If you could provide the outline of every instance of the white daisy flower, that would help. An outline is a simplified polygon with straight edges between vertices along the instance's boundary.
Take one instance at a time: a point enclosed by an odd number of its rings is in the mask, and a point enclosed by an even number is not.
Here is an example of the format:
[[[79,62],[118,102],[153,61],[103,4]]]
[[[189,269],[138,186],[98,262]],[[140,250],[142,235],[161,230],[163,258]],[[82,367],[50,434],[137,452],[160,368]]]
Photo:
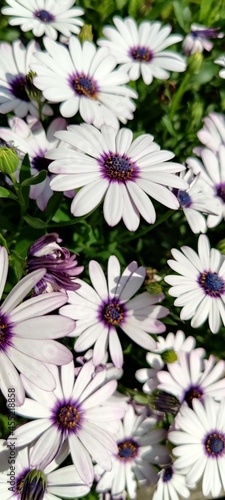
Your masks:
[[[38,460],[32,462],[32,466],[30,462],[30,456],[33,445],[16,450],[15,455],[15,464],[9,461],[10,457],[10,448],[5,445],[0,454],[2,466],[2,452],[8,459],[8,463],[6,467],[4,465],[4,473],[0,473],[0,496],[6,500],[22,500],[26,499],[57,500],[62,497],[81,497],[89,493],[90,488],[87,484],[83,483],[76,470],[74,465],[58,468],[67,456],[69,451],[66,442],[62,447],[58,455],[49,464],[45,463],[40,467]],[[15,467],[13,471],[11,467]]]
[[[78,7],[70,8],[74,6],[75,0],[45,0],[41,1],[33,0],[25,1],[27,0],[5,0],[10,7],[6,6],[1,9],[2,14],[10,16],[9,23],[11,26],[15,26],[19,25],[24,32],[28,31],[32,31],[35,36],[39,37],[45,34],[52,39],[56,40],[58,32],[62,33],[64,36],[68,37],[72,34],[78,34],[83,23],[79,16],[83,15],[84,11],[82,8]]]
[[[199,175],[198,185],[199,185],[202,191],[208,199],[211,198],[210,209],[215,214],[209,214],[207,218],[207,226],[210,228],[217,226],[225,216],[225,170],[224,166],[225,162],[225,144],[221,144],[218,148],[217,153],[207,148],[198,148],[198,152],[202,160],[198,158],[190,157],[186,160],[187,165],[192,169],[195,175]]]
[[[163,27],[159,21],[152,22],[148,21],[141,22],[139,26],[133,18],[129,17],[123,20],[119,17],[114,17],[113,20],[115,27],[107,26],[103,28],[103,33],[107,40],[102,39],[98,41],[99,45],[110,49],[110,53],[115,57],[118,64],[121,64],[121,69],[125,70],[129,75],[130,80],[137,80],[141,75],[146,85],[150,84],[154,77],[163,80],[167,79],[170,75],[169,71],[183,72],[186,68],[186,64],[184,58],[172,51],[165,51],[164,49],[182,40],[182,35],[170,35],[171,27],[167,26]]]
[[[126,489],[130,499],[136,498],[136,493],[137,485],[146,486],[152,481],[156,482],[157,476],[156,471],[152,464],[164,463],[168,461],[168,451],[165,445],[159,444],[166,438],[166,430],[156,428],[157,419],[154,417],[146,417],[145,407],[140,415],[136,415],[133,407],[129,405],[123,420],[120,424],[120,427],[117,436],[118,453],[114,457],[111,471],[105,472],[98,467],[94,468],[97,478],[101,476],[96,487],[97,493],[110,491],[113,498],[123,494]]]
[[[204,349],[199,348],[188,352],[180,351],[179,358],[176,363],[169,363],[167,366],[167,370],[160,371],[156,374],[159,381],[158,389],[165,391],[176,396],[182,404],[186,402],[191,408],[193,403],[193,399],[197,398],[203,400],[208,394],[218,401],[225,397],[225,362],[221,359],[217,364],[213,355],[210,355],[209,359],[207,360],[202,357],[205,355]]]
[[[119,124],[118,119],[124,123],[133,118],[133,113],[135,106],[133,102],[130,98],[137,98],[137,93],[129,87],[124,85],[129,79],[126,73],[115,69],[116,65],[116,61],[114,57],[110,55],[108,49],[104,48],[96,48],[93,42],[85,41],[82,45],[77,37],[71,36],[67,47],[48,38],[44,38],[44,43],[47,53],[36,53],[36,58],[40,61],[32,64],[32,70],[38,75],[34,79],[35,86],[42,91],[45,98],[52,102],[60,102],[60,113],[65,117],[73,117],[78,111],[85,122],[92,123],[99,128],[105,123],[118,128]]]
[[[29,115],[26,121],[17,117],[13,117],[9,119],[9,128],[4,127],[0,127],[0,137],[14,146],[22,153],[21,157],[23,158],[28,153],[31,166],[31,176],[37,175],[42,170],[48,170],[49,161],[45,157],[46,152],[60,145],[60,141],[55,138],[55,132],[66,128],[66,121],[62,118],[55,118],[50,124],[46,132],[41,122],[36,118]],[[45,180],[38,184],[30,186],[29,198],[36,200],[38,206],[40,210],[44,211],[50,198],[53,193],[50,187],[50,176],[47,176]]]
[[[207,196],[203,189],[201,180],[200,175],[200,171],[195,177],[191,168],[186,171],[184,175],[181,174],[182,178],[189,184],[189,188],[186,190],[177,190],[177,197],[180,204],[180,207],[183,211],[187,221],[191,229],[195,234],[200,233],[204,233],[207,231],[207,227],[206,218],[203,216],[206,214],[216,215],[217,211],[210,208],[212,203],[214,206],[214,197],[212,193]]]
[[[183,50],[186,55],[189,56],[198,52],[203,52],[203,50],[210,52],[213,47],[213,43],[208,39],[213,38],[211,39],[219,38],[223,38],[224,34],[222,33],[218,33],[219,28],[210,28],[195,23],[191,25],[191,29],[190,33],[188,33],[183,42]]]
[[[38,117],[39,114],[37,102],[30,100],[25,87],[26,81],[25,79],[30,70],[30,64],[35,61],[34,53],[41,50],[40,49],[39,45],[33,40],[25,47],[20,40],[15,40],[12,45],[6,42],[2,42],[0,45],[0,113],[4,114],[10,112],[14,112],[16,116],[23,118],[29,113],[34,116]],[[52,110],[48,105],[44,104],[42,108],[42,115],[52,115]]]
[[[219,71],[219,76],[224,79],[225,79],[225,56],[224,54],[218,57],[218,58],[214,60],[215,63],[223,67],[224,68]]]
[[[38,387],[46,391],[54,390],[55,384],[54,378],[44,363],[51,363],[59,365],[69,363],[72,357],[71,353],[65,346],[52,340],[65,336],[74,329],[74,323],[58,315],[45,315],[66,303],[67,297],[66,293],[56,292],[30,298],[24,302],[22,301],[35,285],[45,274],[45,269],[41,269],[31,273],[23,278],[10,292],[0,307],[0,386],[6,399],[8,395],[8,388],[15,388],[16,405],[22,405],[25,395],[23,384],[17,370],[23,374]],[[6,281],[8,269],[8,256],[5,248],[0,246],[0,298],[2,295]]]
[[[219,147],[223,144],[225,144],[225,116],[220,113],[211,112],[208,116],[203,119],[204,125],[197,133],[198,138],[202,143],[207,148],[215,152],[219,152]],[[201,151],[199,147],[194,148],[193,152],[197,154]]]
[[[152,500],[179,500],[180,496],[183,498],[189,498],[190,494],[189,489],[193,489],[196,485],[192,482],[187,483],[186,476],[186,471],[181,471],[177,468],[175,463],[162,469],[158,474],[158,481],[156,487],[156,489],[153,494]]]
[[[74,365],[73,361],[59,369],[55,366],[48,365],[56,381],[56,387],[51,393],[47,393],[41,389],[36,388],[32,382],[23,377],[24,386],[30,398],[26,398],[23,405],[15,408],[15,413],[34,420],[16,428],[13,435],[16,447],[24,446],[35,440],[30,456],[30,464],[32,468],[38,461],[40,468],[44,464],[49,463],[56,455],[67,440],[73,463],[79,476],[86,484],[91,485],[94,478],[92,459],[105,470],[111,470],[111,458],[113,453],[117,453],[117,445],[112,433],[117,432],[120,419],[124,416],[126,405],[124,401],[118,400],[108,403],[109,398],[115,391],[118,383],[114,380],[106,381],[104,369],[95,375],[92,361],[85,363],[75,378]]]
[[[159,305],[163,298],[164,294],[150,295],[147,291],[131,299],[144,282],[146,271],[144,267],[139,267],[135,261],[128,265],[121,275],[120,264],[117,258],[113,254],[108,261],[108,280],[107,280],[99,263],[93,260],[89,263],[90,280],[94,288],[78,278],[76,282],[82,286],[76,291],[68,293],[68,304],[60,309],[60,314],[77,319],[74,335],[79,336],[75,343],[76,352],[84,351],[94,345],[93,352],[93,363],[98,366],[102,361],[109,346],[109,350],[112,361],[116,367],[121,368],[123,364],[123,352],[117,331],[117,326],[133,341],[144,348],[150,350],[155,347],[155,342],[149,333],[157,334],[165,331],[165,326],[159,319],[165,317],[169,312],[167,308]]]
[[[195,341],[194,337],[190,336],[186,338],[184,332],[179,329],[176,334],[169,332],[165,339],[160,335],[156,343],[156,347],[152,351],[154,352],[148,352],[146,356],[146,360],[150,366],[150,368],[142,368],[136,371],[135,376],[139,382],[144,384],[142,388],[143,392],[148,394],[155,390],[158,386],[159,382],[157,376],[158,372],[164,368],[165,362],[175,362],[179,357],[180,351],[190,352],[195,346]],[[168,356],[173,359],[169,361]]]
[[[202,490],[204,497],[210,494],[215,498],[219,497],[222,487],[225,491],[225,424],[224,420],[225,408],[225,398],[219,403],[215,402],[212,398],[208,397],[203,403],[196,398],[193,402],[193,409],[186,406],[182,406],[180,411],[176,418],[176,424],[180,430],[173,430],[169,433],[168,438],[172,443],[176,445],[173,449],[174,456],[178,457],[175,461],[176,468],[182,472],[183,469],[188,469],[186,476],[186,481],[197,482],[202,478]]]
[[[54,160],[49,167],[50,172],[57,174],[50,184],[52,190],[61,191],[70,188],[82,187],[75,196],[71,206],[72,215],[79,216],[87,214],[92,210],[104,199],[103,212],[106,222],[111,226],[115,226],[122,218],[126,226],[130,231],[134,231],[138,228],[140,221],[140,214],[149,223],[154,223],[156,218],[155,209],[148,195],[169,208],[176,209],[180,206],[176,197],[166,186],[170,186],[180,189],[186,189],[189,185],[175,174],[185,169],[183,165],[168,161],[175,156],[171,151],[160,151],[160,147],[153,141],[153,136],[149,134],[141,135],[133,141],[133,135],[130,129],[123,128],[117,132],[113,127],[103,126],[100,131],[90,124],[70,125],[67,131],[57,132],[56,137],[66,143],[70,147],[64,150],[63,145],[60,149],[47,153],[46,158]]]
[[[222,322],[225,326],[225,265],[224,256],[215,248],[210,249],[209,241],[206,235],[200,235],[198,241],[198,255],[194,250],[187,246],[181,247],[181,251],[174,249],[170,250],[175,260],[169,260],[168,265],[181,276],[171,275],[165,277],[165,281],[173,286],[169,290],[169,294],[177,298],[174,303],[175,306],[182,307],[180,317],[183,321],[192,318],[191,325],[195,329],[203,324],[208,318],[210,330],[214,333],[218,332]]]

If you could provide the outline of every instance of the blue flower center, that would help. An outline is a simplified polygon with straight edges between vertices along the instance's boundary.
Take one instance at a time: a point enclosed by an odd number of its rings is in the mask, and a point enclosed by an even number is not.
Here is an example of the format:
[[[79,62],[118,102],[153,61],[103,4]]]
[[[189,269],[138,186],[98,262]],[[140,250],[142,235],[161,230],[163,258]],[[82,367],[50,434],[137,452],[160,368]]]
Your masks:
[[[225,435],[220,433],[220,432],[215,431],[215,432],[210,433],[206,438],[204,443],[206,451],[209,455],[213,457],[217,457],[223,455],[225,452]]]
[[[152,60],[153,56],[153,55],[152,51],[145,47],[141,47],[141,46],[139,47],[135,47],[131,48],[129,53],[133,60],[141,62],[148,62]]]
[[[186,401],[187,402],[189,407],[192,408],[192,402],[194,398],[201,399],[201,398],[203,395],[203,390],[198,386],[192,386],[185,392],[184,401]]]
[[[162,481],[164,482],[168,482],[172,479],[173,475],[173,471],[172,466],[168,466],[164,471],[162,477]]]
[[[81,414],[80,410],[79,405],[78,405],[71,402],[70,403],[66,403],[60,406],[57,411],[55,419],[56,423],[60,429],[60,430],[65,431],[70,431],[75,432],[76,428],[80,426],[79,425],[81,420]]]
[[[209,295],[213,297],[219,297],[224,293],[225,289],[225,284],[223,280],[217,273],[213,272],[205,272],[200,274],[198,278],[198,282],[204,290],[207,295]]]
[[[118,153],[111,153],[111,152],[107,154],[105,152],[101,157],[101,158],[98,162],[100,165],[103,175],[107,177],[110,181],[114,181],[125,182],[130,180],[134,180],[137,176],[138,170],[136,166],[129,157],[125,154],[121,155]]]
[[[23,101],[29,102],[30,100],[26,91],[25,84],[25,77],[24,75],[20,75],[10,82],[11,90],[12,94],[17,98]]]
[[[70,79],[70,84],[73,89],[77,95],[87,97],[92,99],[96,99],[97,97],[98,90],[96,82],[90,77],[85,75],[84,73],[80,74],[77,74],[71,78]]]
[[[33,167],[37,169],[39,171],[44,170],[48,170],[48,167],[51,162],[52,161],[44,157],[44,153],[45,155],[44,151],[43,154],[40,154],[33,158],[31,162]]]
[[[37,11],[34,14],[36,18],[40,19],[40,21],[48,23],[54,20],[55,19],[53,15],[49,12],[44,9]]]
[[[217,196],[221,198],[224,203],[225,203],[225,183],[221,184],[217,186],[216,187],[216,192]]]
[[[123,321],[124,317],[124,307],[123,305],[118,303],[113,302],[108,304],[107,304],[103,307],[102,312],[102,318],[107,324],[112,325],[118,325]]]
[[[191,198],[187,192],[185,191],[179,191],[178,194],[178,199],[180,203],[181,206],[184,207],[189,207],[191,204]]]
[[[131,440],[125,440],[118,443],[118,458],[123,461],[130,461],[134,459],[137,455],[139,446],[134,440],[130,439]]]

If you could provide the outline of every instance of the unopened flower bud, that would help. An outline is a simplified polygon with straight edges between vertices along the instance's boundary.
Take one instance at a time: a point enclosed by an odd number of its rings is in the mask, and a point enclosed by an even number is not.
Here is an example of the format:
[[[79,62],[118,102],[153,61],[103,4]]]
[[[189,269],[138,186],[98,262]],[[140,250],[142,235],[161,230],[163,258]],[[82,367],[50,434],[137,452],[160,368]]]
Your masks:
[[[171,349],[169,349],[160,354],[164,363],[172,363],[178,360],[178,357],[175,351]]]
[[[21,500],[42,500],[44,497],[47,483],[45,474],[41,471],[34,469],[35,470],[30,470],[25,477],[21,491],[21,495],[20,496]]]
[[[14,149],[8,147],[4,145],[3,147],[0,147],[0,171],[5,174],[9,175],[13,174],[17,170],[20,160]]]
[[[36,75],[37,77],[36,73],[30,70],[28,74],[26,75],[25,80],[25,89],[28,96],[30,100],[38,101],[40,100],[42,96],[42,92],[34,85],[33,80]]]
[[[81,42],[88,41],[92,42],[93,38],[92,27],[92,25],[87,25],[85,24],[81,29],[80,34],[79,32],[78,38],[79,38]]]
[[[196,52],[189,57],[188,63],[188,67],[191,73],[196,74],[200,71],[203,61],[204,58],[202,53],[200,52]]]

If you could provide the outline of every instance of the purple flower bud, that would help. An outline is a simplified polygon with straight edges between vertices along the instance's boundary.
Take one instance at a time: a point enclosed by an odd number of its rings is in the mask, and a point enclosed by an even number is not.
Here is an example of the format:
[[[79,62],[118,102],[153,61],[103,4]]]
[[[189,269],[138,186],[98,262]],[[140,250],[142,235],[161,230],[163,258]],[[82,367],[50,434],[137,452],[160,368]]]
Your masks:
[[[42,279],[38,282],[34,288],[36,295],[46,292],[69,290],[76,290],[81,287],[75,280],[78,275],[83,271],[84,267],[77,265],[76,255],[70,255],[69,250],[59,245],[62,241],[57,233],[50,233],[40,238],[34,243],[33,243],[29,249],[27,259],[27,268],[29,273],[37,269],[44,268],[46,269],[46,273]]]

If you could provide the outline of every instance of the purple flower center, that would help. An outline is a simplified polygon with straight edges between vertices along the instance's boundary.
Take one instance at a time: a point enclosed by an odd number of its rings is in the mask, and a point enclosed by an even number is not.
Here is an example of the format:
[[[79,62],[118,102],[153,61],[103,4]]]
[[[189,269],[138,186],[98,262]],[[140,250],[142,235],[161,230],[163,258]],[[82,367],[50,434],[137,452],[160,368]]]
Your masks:
[[[148,62],[152,60],[153,58],[153,54],[151,50],[145,47],[140,46],[138,47],[134,47],[130,49],[129,54],[133,60],[143,62]]]
[[[217,196],[221,198],[224,203],[225,203],[225,183],[221,184],[216,186],[216,192]]]
[[[225,435],[217,431],[208,434],[204,442],[205,449],[208,455],[212,457],[218,457],[224,455],[225,451]]]
[[[99,165],[100,165],[102,174],[107,177],[111,181],[117,181],[125,183],[127,181],[131,181],[138,177],[138,168],[134,162],[125,154],[121,155],[118,153],[114,153],[110,152],[108,153],[103,153],[98,161]]]
[[[177,196],[180,204],[183,207],[190,207],[192,202],[191,203],[191,198],[187,192],[185,191],[179,191]]]
[[[28,468],[24,470],[17,476],[16,480],[16,484],[15,488],[17,495],[19,495],[18,499],[19,497],[21,500],[21,495],[24,483],[25,480],[27,475],[30,471],[31,469]]]
[[[118,458],[123,461],[129,461],[133,460],[137,456],[138,452],[139,445],[132,439],[128,440],[125,440],[118,443]]]
[[[40,152],[42,153],[33,158],[31,162],[33,167],[37,169],[38,171],[47,170],[48,170],[48,167],[51,162],[52,161],[44,157],[45,152]]]
[[[201,399],[201,398],[203,395],[203,390],[198,386],[192,386],[185,392],[184,401],[186,401],[187,402],[189,407],[192,408],[192,402],[194,398]]]
[[[25,84],[25,77],[24,75],[20,75],[16,77],[10,82],[11,90],[12,94],[17,98],[23,101],[29,102],[30,100],[26,91]]]
[[[68,402],[70,403],[64,403],[59,406],[55,414],[55,422],[60,430],[64,432],[66,431],[75,432],[80,428],[81,420],[81,414],[80,407],[77,403],[73,402]]]
[[[225,289],[225,284],[222,278],[215,272],[205,272],[200,274],[198,278],[198,282],[200,285],[204,290],[206,294],[206,295],[210,295],[212,297],[219,297],[224,293]]]
[[[173,475],[173,470],[172,466],[168,466],[164,471],[162,477],[162,481],[164,482],[168,482],[172,479]]]
[[[107,323],[109,325],[114,325],[114,326],[118,325],[122,323],[124,319],[125,311],[124,306],[121,304],[116,302],[112,302],[105,305],[104,306],[101,312],[101,319]]]
[[[0,351],[6,351],[7,347],[12,345],[11,338],[12,340],[13,334],[11,328],[11,326],[6,315],[0,312]]]
[[[83,73],[80,74],[76,74],[76,75],[72,77],[71,76],[69,81],[70,85],[78,96],[83,96],[88,98],[95,99],[97,98],[98,91],[98,87],[96,82],[92,78],[88,76]]]
[[[36,11],[33,15],[41,21],[44,22],[48,23],[52,21],[54,21],[55,17],[49,12],[43,9],[39,11]]]

